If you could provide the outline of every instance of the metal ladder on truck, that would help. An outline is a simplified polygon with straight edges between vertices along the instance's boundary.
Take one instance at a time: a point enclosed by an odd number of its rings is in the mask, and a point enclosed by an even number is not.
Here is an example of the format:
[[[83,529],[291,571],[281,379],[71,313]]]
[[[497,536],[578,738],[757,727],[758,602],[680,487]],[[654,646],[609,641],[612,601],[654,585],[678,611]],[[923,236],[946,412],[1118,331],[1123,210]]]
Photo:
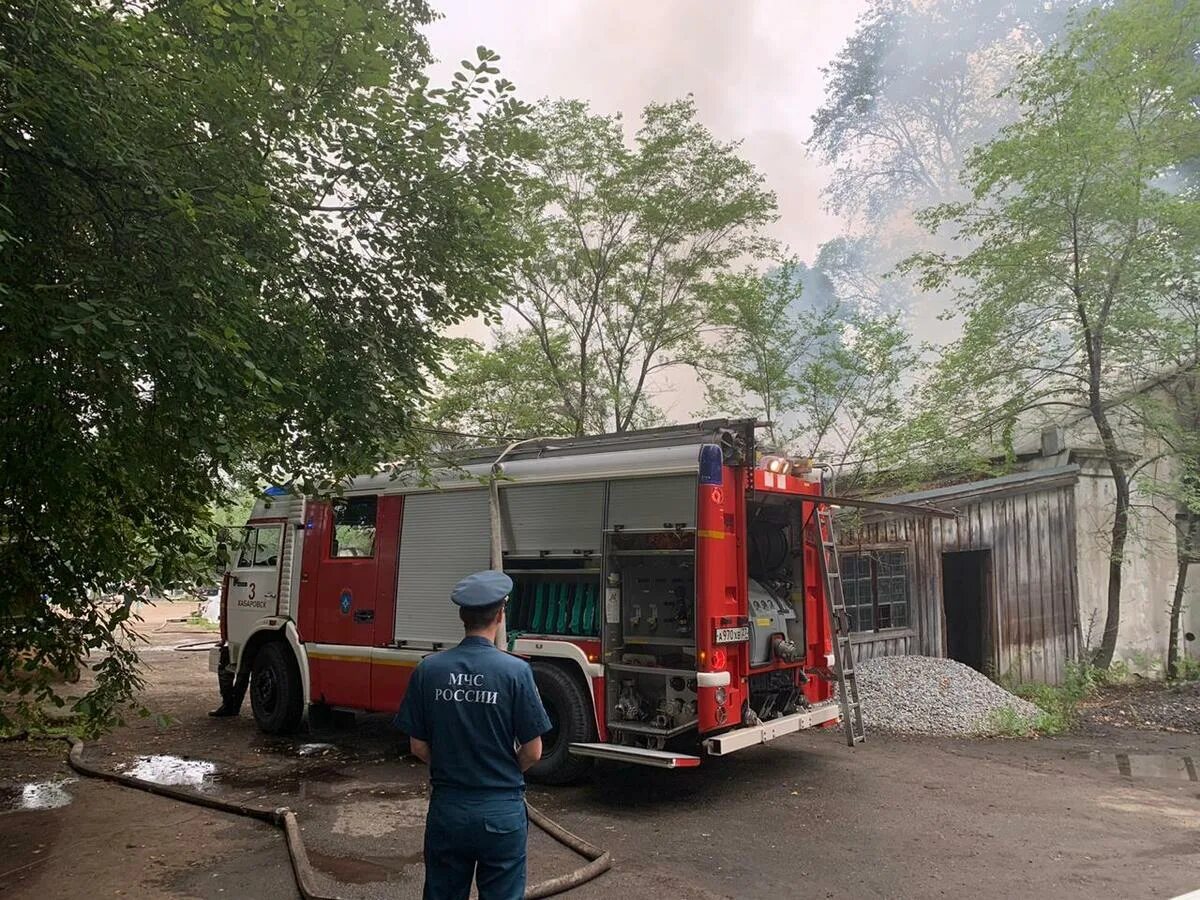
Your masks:
[[[837,685],[843,723],[848,746],[852,747],[866,739],[854,664],[854,658],[850,635],[850,623],[845,604],[845,598],[834,532],[833,514],[829,506],[819,505],[815,511],[821,545],[820,560],[827,609],[833,633],[834,660],[833,679]]]

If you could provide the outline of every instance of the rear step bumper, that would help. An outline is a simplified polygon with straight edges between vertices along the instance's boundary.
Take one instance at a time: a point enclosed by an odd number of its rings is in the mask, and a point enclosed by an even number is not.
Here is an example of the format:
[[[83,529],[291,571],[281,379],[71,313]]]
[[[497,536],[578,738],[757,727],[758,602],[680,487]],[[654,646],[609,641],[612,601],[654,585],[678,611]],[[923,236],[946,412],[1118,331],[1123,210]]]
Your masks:
[[[831,700],[794,714],[769,721],[760,725],[740,728],[706,739],[703,743],[709,755],[720,756],[770,741],[804,729],[821,725],[839,718],[841,709],[836,701]],[[603,743],[571,743],[568,750],[575,755],[671,769],[699,766],[701,758],[693,755]]]
[[[768,742],[785,735],[832,721],[840,716],[839,703],[831,700],[794,714],[771,720],[760,725],[739,728],[705,740],[704,745],[710,755],[720,756],[752,746]]]
[[[701,761],[699,756],[603,743],[572,743],[569,747],[569,752],[579,756],[585,756],[614,761],[672,769],[698,766]]]

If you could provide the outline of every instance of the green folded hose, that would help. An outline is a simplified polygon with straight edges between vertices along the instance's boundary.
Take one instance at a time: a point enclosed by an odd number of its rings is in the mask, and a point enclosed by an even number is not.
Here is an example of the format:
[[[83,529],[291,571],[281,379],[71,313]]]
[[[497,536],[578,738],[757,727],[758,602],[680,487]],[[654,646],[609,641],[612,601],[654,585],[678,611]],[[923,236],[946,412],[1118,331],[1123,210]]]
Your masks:
[[[531,631],[538,633],[543,633],[543,628],[545,612],[545,584],[540,582],[536,586],[533,618],[531,624]]]
[[[583,634],[592,635],[596,633],[594,629],[595,625],[596,600],[595,596],[594,585],[588,583],[584,585],[584,597]]]
[[[569,634],[578,635],[582,633],[582,618],[584,602],[583,592],[584,586],[581,582],[576,582],[572,588],[573,600],[569,628]]]
[[[569,598],[569,586],[567,582],[559,582],[557,614],[557,629],[555,633],[560,634],[566,633],[567,617],[567,610]]]

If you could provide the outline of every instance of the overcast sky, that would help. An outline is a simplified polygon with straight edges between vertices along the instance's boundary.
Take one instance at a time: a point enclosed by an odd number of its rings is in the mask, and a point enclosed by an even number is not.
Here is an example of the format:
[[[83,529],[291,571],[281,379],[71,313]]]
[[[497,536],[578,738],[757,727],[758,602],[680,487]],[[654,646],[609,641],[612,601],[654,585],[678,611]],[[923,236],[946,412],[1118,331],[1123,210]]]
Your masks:
[[[690,92],[695,96],[701,120],[722,140],[744,140],[743,154],[763,171],[778,197],[781,217],[774,234],[805,260],[810,260],[819,244],[838,233],[838,222],[823,211],[819,194],[828,173],[807,157],[803,145],[822,92],[821,67],[828,62],[849,34],[865,0],[433,0],[444,17],[428,31],[434,53],[451,71],[463,57],[474,59],[474,48],[481,43],[501,54],[501,73],[515,83],[522,98],[533,100],[552,95],[587,100],[598,112],[623,114],[632,124],[646,102],[671,100]]]

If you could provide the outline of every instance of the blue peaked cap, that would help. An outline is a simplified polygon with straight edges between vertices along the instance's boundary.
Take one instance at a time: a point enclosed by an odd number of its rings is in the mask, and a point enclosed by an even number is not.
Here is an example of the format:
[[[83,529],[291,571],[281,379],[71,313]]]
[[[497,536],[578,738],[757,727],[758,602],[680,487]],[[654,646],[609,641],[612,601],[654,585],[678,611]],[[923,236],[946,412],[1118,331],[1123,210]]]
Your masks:
[[[513,586],[512,578],[501,572],[490,570],[475,573],[459,581],[452,590],[451,600],[460,607],[475,608],[490,606],[500,602],[511,593]]]

